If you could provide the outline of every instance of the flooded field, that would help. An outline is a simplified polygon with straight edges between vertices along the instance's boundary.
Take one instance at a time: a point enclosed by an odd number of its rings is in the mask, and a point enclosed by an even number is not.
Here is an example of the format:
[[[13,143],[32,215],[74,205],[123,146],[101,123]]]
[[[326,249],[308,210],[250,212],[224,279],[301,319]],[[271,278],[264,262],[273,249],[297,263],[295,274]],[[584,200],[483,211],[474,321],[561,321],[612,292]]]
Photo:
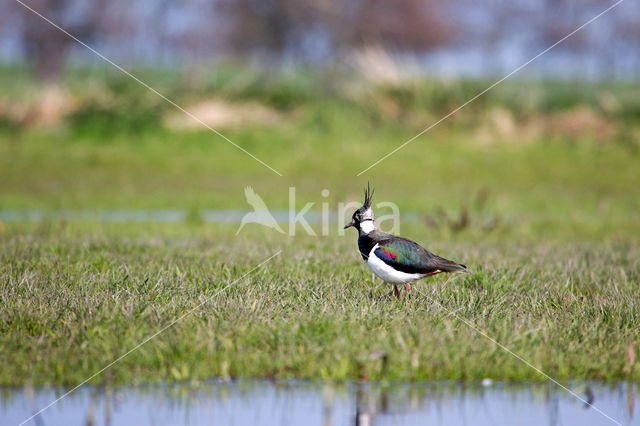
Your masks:
[[[638,405],[637,385],[626,383],[611,385],[592,383],[578,383],[567,386],[591,406],[553,384],[501,384],[486,380],[478,384],[462,384],[450,382],[406,384],[351,383],[342,385],[300,381],[271,382],[267,381],[243,381],[233,382],[211,381],[196,386],[179,384],[106,388],[86,386],[78,390],[41,413],[30,419],[33,414],[63,394],[65,389],[4,388],[0,392],[0,424],[5,425],[23,424],[38,425],[250,425],[261,424],[284,425],[495,425],[640,425],[640,415],[634,412]]]

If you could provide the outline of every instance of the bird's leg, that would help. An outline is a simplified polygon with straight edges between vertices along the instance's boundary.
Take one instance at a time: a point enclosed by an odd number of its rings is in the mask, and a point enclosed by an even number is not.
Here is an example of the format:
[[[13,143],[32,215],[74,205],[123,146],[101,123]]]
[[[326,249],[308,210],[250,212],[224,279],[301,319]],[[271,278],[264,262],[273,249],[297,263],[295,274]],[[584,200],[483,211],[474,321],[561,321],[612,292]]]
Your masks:
[[[401,297],[400,296],[400,292],[397,285],[395,284],[394,283],[393,295],[397,298]]]
[[[411,285],[408,283],[404,283],[405,291],[405,295],[408,295],[410,293],[411,289]]]

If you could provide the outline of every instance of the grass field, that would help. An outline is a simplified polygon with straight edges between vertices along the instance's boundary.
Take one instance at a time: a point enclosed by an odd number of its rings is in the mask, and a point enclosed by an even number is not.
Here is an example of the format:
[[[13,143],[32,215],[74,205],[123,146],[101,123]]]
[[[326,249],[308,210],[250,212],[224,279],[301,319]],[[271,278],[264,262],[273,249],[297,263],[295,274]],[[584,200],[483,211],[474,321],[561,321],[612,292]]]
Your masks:
[[[114,131],[111,124],[125,121],[111,110],[84,108],[51,129],[10,124],[0,127],[0,209],[185,209],[192,213],[184,223],[103,223],[86,221],[0,222],[0,352],[3,358],[0,385],[77,383],[184,314],[195,311],[93,380],[121,383],[203,379],[209,377],[301,377],[331,379],[369,378],[387,380],[459,379],[541,380],[545,378],[466,325],[462,318],[557,379],[640,379],[640,368],[631,362],[630,352],[638,351],[640,320],[640,190],[638,121],[630,93],[638,93],[635,86],[609,90],[621,109],[608,110],[577,89],[570,98],[555,83],[526,108],[513,100],[514,86],[458,117],[446,122],[358,178],[356,174],[431,123],[477,86],[453,88],[451,97],[425,104],[410,91],[371,92],[368,106],[350,99],[322,98],[299,88],[270,92],[254,87],[237,92],[214,84],[210,92],[240,102],[249,96],[278,110],[285,117],[281,123],[224,129],[224,134],[284,174],[278,176],[209,132],[168,130],[161,125],[165,111],[153,103],[139,121]],[[297,205],[358,201],[367,179],[376,187],[377,201],[394,201],[403,212],[417,213],[418,221],[402,223],[402,234],[470,267],[470,275],[423,280],[406,300],[393,300],[390,287],[373,278],[357,254],[355,233],[289,237],[252,225],[235,235],[237,225],[203,223],[198,213],[203,209],[249,209],[242,189],[251,184],[272,209],[288,208],[288,187],[296,187]],[[587,106],[615,129],[604,139],[581,120],[577,134],[552,124],[575,106]],[[486,111],[514,110],[511,130],[504,130]],[[407,117],[384,112],[387,98],[415,115]],[[244,278],[240,277],[281,249],[281,254]],[[531,133],[535,122],[547,129]]]
[[[640,326],[639,253],[637,244],[588,242],[484,242],[478,239],[431,243],[432,248],[467,263],[473,272],[467,276],[444,277],[418,283],[410,297],[398,301],[390,296],[390,287],[373,278],[356,255],[355,237],[322,239],[275,237],[254,232],[235,238],[233,229],[209,225],[109,226],[59,224],[10,228],[2,233],[2,331],[0,339],[4,360],[0,383],[42,382],[75,384],[184,313],[196,308],[190,315],[121,361],[97,381],[111,379],[120,383],[224,377],[298,377],[343,379],[367,376],[374,379],[544,379],[540,375],[465,325],[458,317],[464,318],[555,378],[639,379],[638,367],[629,372],[628,343],[636,341]],[[234,281],[280,249],[283,253],[245,278]],[[383,352],[388,361],[374,358]]]

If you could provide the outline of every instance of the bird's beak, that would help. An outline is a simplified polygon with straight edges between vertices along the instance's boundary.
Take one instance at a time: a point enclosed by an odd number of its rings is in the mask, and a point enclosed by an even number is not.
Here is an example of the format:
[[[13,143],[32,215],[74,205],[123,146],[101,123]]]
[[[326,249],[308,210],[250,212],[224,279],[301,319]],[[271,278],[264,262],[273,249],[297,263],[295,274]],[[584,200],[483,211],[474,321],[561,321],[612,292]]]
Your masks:
[[[346,225],[345,225],[343,229],[347,229],[347,228],[355,226],[355,224],[353,220],[350,222]]]

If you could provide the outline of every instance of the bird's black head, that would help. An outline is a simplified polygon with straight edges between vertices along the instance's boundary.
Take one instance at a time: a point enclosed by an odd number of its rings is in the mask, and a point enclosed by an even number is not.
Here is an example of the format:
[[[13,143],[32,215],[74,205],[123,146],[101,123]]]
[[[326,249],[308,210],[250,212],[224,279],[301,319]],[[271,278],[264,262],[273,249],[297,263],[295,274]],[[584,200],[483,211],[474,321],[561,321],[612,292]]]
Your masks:
[[[363,206],[361,207],[353,213],[351,222],[344,226],[344,230],[352,226],[359,230],[361,229],[361,223],[369,221],[373,222],[374,218],[374,215],[371,207],[371,203],[374,191],[368,183],[366,188],[364,192],[365,198]]]

